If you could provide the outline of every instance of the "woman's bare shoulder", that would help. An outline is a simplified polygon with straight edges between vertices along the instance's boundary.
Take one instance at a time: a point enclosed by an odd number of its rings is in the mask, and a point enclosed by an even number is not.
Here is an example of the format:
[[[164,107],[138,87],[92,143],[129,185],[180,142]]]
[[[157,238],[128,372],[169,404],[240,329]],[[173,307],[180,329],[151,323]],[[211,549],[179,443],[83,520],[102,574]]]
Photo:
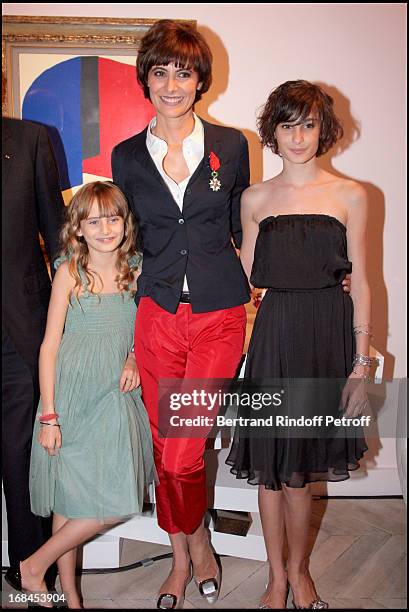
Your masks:
[[[275,178],[253,184],[242,193],[242,198],[245,202],[258,204],[267,196],[271,196],[277,188],[279,183],[276,176]]]
[[[334,177],[334,187],[337,193],[337,196],[344,201],[345,205],[355,205],[366,201],[366,196],[367,196],[365,188],[357,181],[350,179],[343,178],[339,177]]]

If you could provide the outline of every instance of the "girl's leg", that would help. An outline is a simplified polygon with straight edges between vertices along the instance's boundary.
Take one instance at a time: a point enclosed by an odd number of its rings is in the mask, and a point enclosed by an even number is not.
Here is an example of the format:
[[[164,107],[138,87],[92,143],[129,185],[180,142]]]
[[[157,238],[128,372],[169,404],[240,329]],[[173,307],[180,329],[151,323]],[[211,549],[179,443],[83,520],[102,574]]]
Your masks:
[[[287,576],[285,568],[284,551],[284,538],[285,534],[284,511],[284,497],[282,491],[268,490],[261,484],[258,491],[259,507],[269,566],[269,582],[266,591],[261,600],[260,604],[277,609],[285,609],[287,596]]]
[[[47,592],[44,576],[48,567],[63,555],[74,548],[75,548],[100,532],[103,526],[99,520],[95,519],[69,519],[52,536],[49,540],[32,555],[20,563],[22,582],[23,588],[34,592]]]
[[[57,563],[61,586],[62,591],[68,603],[68,608],[81,608],[81,600],[76,585],[76,572],[77,546],[64,554],[57,560]],[[53,514],[53,534],[54,534],[65,525],[68,519],[58,514]]]
[[[177,598],[179,603],[183,599],[185,590],[190,574],[190,559],[187,542],[187,536],[182,532],[174,534],[169,534],[173,553],[173,559],[171,572],[159,590],[159,595],[165,593],[174,594]]]
[[[283,485],[284,501],[284,511],[285,523],[288,545],[288,577],[293,594],[294,601],[297,607],[306,607],[318,597],[311,577],[309,573],[309,565],[308,546],[312,507],[312,498],[309,484],[302,488],[293,488]]]

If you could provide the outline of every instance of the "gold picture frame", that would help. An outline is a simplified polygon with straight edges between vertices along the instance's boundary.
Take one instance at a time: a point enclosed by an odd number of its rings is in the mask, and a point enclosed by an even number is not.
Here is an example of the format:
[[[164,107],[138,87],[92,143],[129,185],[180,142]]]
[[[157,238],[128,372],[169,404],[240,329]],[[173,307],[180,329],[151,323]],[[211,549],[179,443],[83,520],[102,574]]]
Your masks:
[[[3,89],[2,110],[4,115],[15,117],[19,117],[20,100],[19,91],[19,54],[40,53],[50,54],[63,52],[68,55],[74,55],[80,53],[84,55],[98,54],[123,55],[136,54],[142,37],[151,26],[158,20],[147,18],[112,18],[17,16],[3,15],[2,20],[3,27],[2,38],[2,63]],[[196,28],[196,20],[178,20],[178,22],[187,23]]]

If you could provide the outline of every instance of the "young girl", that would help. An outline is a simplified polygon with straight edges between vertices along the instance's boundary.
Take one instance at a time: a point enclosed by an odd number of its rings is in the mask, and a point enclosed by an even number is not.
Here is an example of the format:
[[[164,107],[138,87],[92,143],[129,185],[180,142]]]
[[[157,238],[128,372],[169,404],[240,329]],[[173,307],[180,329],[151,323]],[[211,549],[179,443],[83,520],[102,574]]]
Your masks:
[[[32,555],[20,563],[20,577],[22,590],[46,593],[44,575],[48,567],[57,560],[62,589],[71,608],[82,607],[75,583],[76,547],[101,532],[105,524],[113,524],[141,511],[146,487],[154,478],[152,444],[148,418],[140,396],[139,381],[133,350],[133,330],[136,308],[133,298],[137,265],[140,261],[134,250],[135,234],[134,225],[122,192],[110,182],[95,182],[84,185],[74,196],[67,210],[67,219],[61,231],[62,250],[53,284],[45,335],[40,352],[39,370],[41,398],[34,433],[30,473],[30,487],[32,511],[41,516],[53,515],[53,536]]]
[[[320,87],[305,81],[290,81],[281,85],[271,93],[259,120],[261,141],[283,159],[283,170],[277,177],[251,187],[243,193],[241,204],[243,239],[240,257],[248,277],[254,286],[268,289],[258,310],[248,353],[245,378],[253,380],[284,379],[348,379],[343,394],[343,400],[347,405],[345,417],[356,416],[364,407],[366,399],[364,383],[369,368],[370,295],[366,274],[365,240],[366,236],[367,202],[365,192],[360,185],[322,170],[316,159],[327,152],[342,134],[342,129],[334,113],[332,99]],[[286,605],[288,582],[292,589],[294,606],[298,608],[327,608],[328,604],[319,598],[310,575],[307,549],[311,514],[311,495],[309,483],[318,480],[340,481],[349,477],[349,471],[355,469],[367,447],[360,431],[349,437],[292,438],[289,431],[284,437],[277,437],[273,427],[270,436],[251,437],[246,429],[238,430],[227,462],[238,478],[247,478],[249,483],[259,485],[259,504],[270,569],[270,579],[260,607],[283,609]],[[352,267],[351,296],[344,294],[341,283]],[[288,543],[288,560],[285,566],[283,552],[285,535]],[[339,410],[337,405],[324,404],[327,411]],[[303,394],[297,408],[305,409],[305,398]]]

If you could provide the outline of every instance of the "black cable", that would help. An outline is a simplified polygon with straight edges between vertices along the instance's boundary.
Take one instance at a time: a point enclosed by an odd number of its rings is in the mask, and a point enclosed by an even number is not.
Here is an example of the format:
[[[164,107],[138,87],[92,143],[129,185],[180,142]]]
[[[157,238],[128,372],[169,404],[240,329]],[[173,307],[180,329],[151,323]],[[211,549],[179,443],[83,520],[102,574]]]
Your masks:
[[[153,564],[154,562],[162,560],[168,558],[170,558],[174,555],[171,553],[168,553],[154,557],[141,560],[125,566],[116,567],[112,568],[91,568],[81,569],[81,574],[101,574],[116,573],[129,570],[134,569],[141,567],[146,567]],[[9,568],[2,565],[2,573],[5,573]]]
[[[317,494],[316,496],[313,492],[313,498],[327,499],[331,500],[332,499],[356,500],[367,499],[372,499],[376,500],[381,499],[403,499],[403,495],[373,495],[353,496],[331,495],[323,495]]]
[[[173,557],[173,553],[167,553],[159,556],[143,559],[125,566],[116,567],[112,568],[93,568],[81,569],[79,573],[82,575],[91,574],[106,574],[117,573],[127,571],[141,567],[147,567],[158,561]],[[5,573],[9,568],[2,565],[2,573]],[[216,555],[219,557],[224,557],[227,555]]]
[[[103,568],[85,569],[81,570],[81,574],[99,574],[118,573],[123,571],[127,571],[141,567],[147,567],[158,561],[169,558],[173,557],[173,553],[167,553],[155,557],[143,559],[125,566],[118,567],[112,568]]]

